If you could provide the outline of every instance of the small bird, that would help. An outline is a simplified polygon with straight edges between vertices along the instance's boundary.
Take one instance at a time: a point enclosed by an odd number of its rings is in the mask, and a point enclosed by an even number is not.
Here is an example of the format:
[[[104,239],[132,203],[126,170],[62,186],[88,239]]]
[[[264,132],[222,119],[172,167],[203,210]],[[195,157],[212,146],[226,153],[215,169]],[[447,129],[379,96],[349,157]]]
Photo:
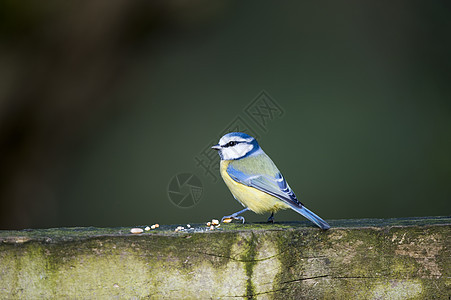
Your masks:
[[[241,220],[244,224],[244,217],[239,215],[246,211],[249,210],[259,214],[267,212],[272,213],[267,222],[273,222],[274,218],[274,213],[282,209],[290,208],[302,215],[324,230],[330,229],[330,225],[303,205],[297,198],[276,166],[270,158],[261,148],[255,138],[247,134],[239,132],[232,132],[225,135],[220,139],[218,144],[211,147],[212,149],[217,150],[221,159],[220,166],[220,172],[222,177],[235,199],[241,203],[246,208],[229,216],[224,216],[221,220],[232,219]]]

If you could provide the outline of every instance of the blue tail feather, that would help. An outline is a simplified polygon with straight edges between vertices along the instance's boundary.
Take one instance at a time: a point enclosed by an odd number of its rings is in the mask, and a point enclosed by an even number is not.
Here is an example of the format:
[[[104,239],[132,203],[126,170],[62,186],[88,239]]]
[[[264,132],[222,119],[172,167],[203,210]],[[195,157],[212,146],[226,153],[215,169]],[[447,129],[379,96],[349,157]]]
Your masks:
[[[330,228],[330,225],[314,213],[306,208],[307,207],[303,206],[301,207],[292,207],[292,208],[305,217],[314,223],[319,227],[324,230],[326,230]]]

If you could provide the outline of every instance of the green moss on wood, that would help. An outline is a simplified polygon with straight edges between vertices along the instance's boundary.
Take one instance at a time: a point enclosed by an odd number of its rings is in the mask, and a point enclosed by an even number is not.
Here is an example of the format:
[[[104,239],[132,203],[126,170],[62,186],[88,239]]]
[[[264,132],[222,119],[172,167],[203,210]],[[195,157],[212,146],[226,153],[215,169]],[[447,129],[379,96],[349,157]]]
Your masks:
[[[23,231],[0,231],[0,298],[149,298],[153,299],[174,298],[222,298],[229,297],[267,299],[290,299],[307,298],[330,299],[422,299],[426,298],[447,299],[451,295],[450,234],[450,217],[441,217],[436,219],[432,218],[379,220],[342,220],[329,222],[336,225],[329,231],[321,231],[307,223],[253,224],[223,224],[221,230],[209,231],[204,224],[194,226],[195,232],[174,232],[175,226],[164,226],[159,230],[140,235],[131,235],[128,228],[97,229],[93,228],[71,228]]]

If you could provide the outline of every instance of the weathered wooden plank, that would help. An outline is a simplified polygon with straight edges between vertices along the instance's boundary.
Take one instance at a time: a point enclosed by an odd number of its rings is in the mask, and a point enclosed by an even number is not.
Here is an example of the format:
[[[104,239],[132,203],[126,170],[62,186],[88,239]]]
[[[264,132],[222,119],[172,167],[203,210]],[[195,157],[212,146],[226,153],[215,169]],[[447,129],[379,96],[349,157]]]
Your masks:
[[[215,298],[302,299],[447,299],[451,296],[450,257],[451,217],[430,217],[430,218],[346,220],[329,221],[333,228],[325,232],[313,227],[306,222],[270,224],[224,224],[212,232],[205,225],[196,225],[188,230],[174,232],[175,226],[163,226],[140,235],[129,234],[130,228],[69,228],[22,231],[0,231],[0,298],[120,298]]]

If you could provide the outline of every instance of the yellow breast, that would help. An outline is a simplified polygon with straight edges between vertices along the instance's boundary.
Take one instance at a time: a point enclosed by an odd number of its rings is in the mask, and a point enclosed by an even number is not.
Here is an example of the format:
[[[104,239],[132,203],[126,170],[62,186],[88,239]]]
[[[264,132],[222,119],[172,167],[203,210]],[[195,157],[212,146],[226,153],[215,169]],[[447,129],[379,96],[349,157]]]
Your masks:
[[[222,177],[224,181],[235,198],[239,201],[245,206],[256,213],[275,212],[281,209],[289,208],[289,206],[279,199],[257,189],[242,184],[235,181],[228,175],[227,170],[228,165],[232,161],[221,161],[220,166],[220,172]]]

